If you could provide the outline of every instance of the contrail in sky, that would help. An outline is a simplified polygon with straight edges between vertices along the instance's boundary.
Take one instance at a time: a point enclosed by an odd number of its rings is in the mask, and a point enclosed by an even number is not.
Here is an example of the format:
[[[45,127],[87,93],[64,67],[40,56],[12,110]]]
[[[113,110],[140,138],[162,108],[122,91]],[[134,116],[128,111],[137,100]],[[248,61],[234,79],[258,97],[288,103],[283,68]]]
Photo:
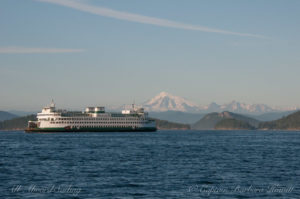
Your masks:
[[[157,26],[175,28],[179,29],[192,30],[206,32],[217,33],[222,34],[242,36],[250,37],[263,38],[267,38],[264,36],[256,34],[244,33],[235,32],[219,29],[211,28],[203,26],[193,25],[182,23],[170,20],[153,17],[145,16],[142,15],[119,11],[103,7],[95,6],[86,4],[78,1],[70,0],[37,0],[37,1],[50,3],[59,5],[67,7],[97,15],[123,20],[140,23],[147,24],[155,25]]]

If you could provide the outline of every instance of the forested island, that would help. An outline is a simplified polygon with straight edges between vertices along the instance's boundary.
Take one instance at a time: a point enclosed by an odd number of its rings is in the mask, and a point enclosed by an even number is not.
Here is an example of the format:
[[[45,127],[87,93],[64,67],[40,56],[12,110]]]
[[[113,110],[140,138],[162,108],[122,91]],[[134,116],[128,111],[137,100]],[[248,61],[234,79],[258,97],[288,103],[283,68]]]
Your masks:
[[[300,130],[300,111],[298,111],[282,118],[277,120],[265,122],[260,121],[247,116],[226,111],[221,113],[212,113],[208,114],[201,119],[193,125],[192,124],[192,129],[197,130],[214,130],[212,129],[221,130]]]
[[[259,129],[274,130],[280,129],[281,130],[300,130],[300,111],[299,111],[289,115],[278,120],[267,122],[263,122],[259,124]]]

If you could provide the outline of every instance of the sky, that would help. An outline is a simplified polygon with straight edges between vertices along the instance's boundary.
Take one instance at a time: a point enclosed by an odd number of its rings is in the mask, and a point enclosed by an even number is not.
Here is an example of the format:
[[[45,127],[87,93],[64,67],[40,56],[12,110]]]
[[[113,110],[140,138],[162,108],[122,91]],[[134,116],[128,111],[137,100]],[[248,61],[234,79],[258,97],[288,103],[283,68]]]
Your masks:
[[[117,105],[143,102],[163,91],[186,98],[200,105],[204,105],[214,102],[221,104],[234,100],[247,103],[261,103],[273,106],[300,106],[300,33],[300,0],[228,0],[224,1],[214,0],[207,1],[197,0],[153,0],[149,1],[129,0],[0,0],[0,110],[38,110],[53,99],[59,107],[74,109],[92,105]]]

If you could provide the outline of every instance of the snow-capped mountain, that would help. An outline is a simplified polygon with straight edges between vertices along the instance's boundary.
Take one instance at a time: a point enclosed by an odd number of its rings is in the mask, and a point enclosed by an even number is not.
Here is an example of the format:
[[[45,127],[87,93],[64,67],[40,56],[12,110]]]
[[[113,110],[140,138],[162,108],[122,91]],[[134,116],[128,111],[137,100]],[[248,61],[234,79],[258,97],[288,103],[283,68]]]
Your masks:
[[[272,108],[264,104],[247,104],[234,101],[230,102],[232,103],[225,104],[220,107],[222,108],[220,109],[225,110],[238,113],[251,113],[258,114],[263,113],[277,111]]]
[[[250,114],[260,114],[272,112],[280,112],[285,110],[281,110],[274,108],[272,108],[264,104],[250,104],[242,103],[235,101],[226,104],[220,105],[214,102],[206,106],[200,106],[188,100],[181,97],[175,96],[166,92],[161,92],[156,96],[142,104],[141,106],[144,107],[146,111],[153,112],[176,111],[196,113],[202,113],[219,112],[228,111],[237,113]]]
[[[264,104],[248,104],[242,103],[235,101],[233,101],[227,104],[219,105],[214,102],[207,106],[205,106],[200,110],[204,111],[205,110],[207,112],[219,112],[228,111],[238,113],[257,114],[269,112],[278,111]]]
[[[274,109],[264,104],[251,104],[239,103],[234,101],[231,103],[231,107],[233,107],[233,110],[240,108],[239,107],[243,110],[245,110],[252,113],[263,113],[275,111]]]
[[[169,111],[173,111],[192,112],[198,112],[199,110],[199,106],[181,97],[175,96],[166,92],[161,92],[156,96],[142,104],[146,111],[158,112]]]

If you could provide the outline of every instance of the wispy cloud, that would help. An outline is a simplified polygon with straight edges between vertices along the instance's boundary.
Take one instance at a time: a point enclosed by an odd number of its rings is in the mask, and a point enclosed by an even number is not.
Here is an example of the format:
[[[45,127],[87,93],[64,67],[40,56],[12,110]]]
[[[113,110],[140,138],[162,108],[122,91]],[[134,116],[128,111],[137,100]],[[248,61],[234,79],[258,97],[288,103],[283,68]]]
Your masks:
[[[83,49],[69,49],[51,48],[31,48],[23,47],[12,46],[8,47],[0,47],[0,54],[28,54],[45,53],[76,53],[86,51]]]
[[[261,35],[255,34],[235,32],[225,30],[206,27],[204,26],[192,25],[178,22],[159,18],[145,16],[126,12],[119,11],[107,8],[90,5],[78,1],[70,0],[36,0],[38,1],[51,3],[67,7],[86,12],[97,15],[123,20],[140,23],[173,28],[198,31],[215,33],[231,35],[243,36],[250,37],[264,38],[266,37]]]

